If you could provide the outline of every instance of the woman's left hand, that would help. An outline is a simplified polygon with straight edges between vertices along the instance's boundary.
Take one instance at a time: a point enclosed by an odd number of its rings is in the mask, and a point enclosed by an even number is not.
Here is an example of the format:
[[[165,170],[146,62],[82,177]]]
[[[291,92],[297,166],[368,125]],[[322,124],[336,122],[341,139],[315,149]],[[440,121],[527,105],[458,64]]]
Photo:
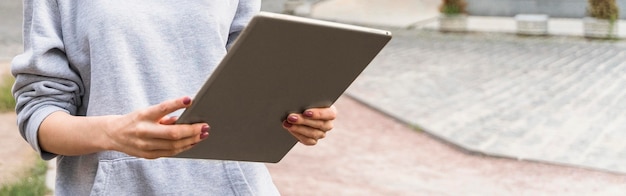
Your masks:
[[[289,114],[286,120],[283,121],[283,127],[287,130],[302,143],[306,145],[316,145],[318,141],[326,136],[326,132],[330,131],[333,127],[333,122],[337,115],[336,107],[332,106],[328,108],[312,108],[305,110],[302,114],[294,113]]]

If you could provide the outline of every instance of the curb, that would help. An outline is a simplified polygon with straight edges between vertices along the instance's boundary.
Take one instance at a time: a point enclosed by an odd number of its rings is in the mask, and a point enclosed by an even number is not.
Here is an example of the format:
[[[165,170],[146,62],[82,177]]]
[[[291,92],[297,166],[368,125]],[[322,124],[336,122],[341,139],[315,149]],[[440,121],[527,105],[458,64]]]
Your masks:
[[[56,158],[53,159],[46,162],[48,162],[48,168],[46,174],[46,179],[45,183],[47,188],[51,191],[51,195],[54,195],[55,188],[56,170]]]

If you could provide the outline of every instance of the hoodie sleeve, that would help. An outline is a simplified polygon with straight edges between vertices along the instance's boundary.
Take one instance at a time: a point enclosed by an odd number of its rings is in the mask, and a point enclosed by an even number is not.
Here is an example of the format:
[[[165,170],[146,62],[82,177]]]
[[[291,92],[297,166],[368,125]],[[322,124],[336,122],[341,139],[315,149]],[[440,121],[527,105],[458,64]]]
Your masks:
[[[17,123],[22,137],[40,154],[42,158],[48,160],[57,156],[41,150],[38,140],[38,133],[39,127],[44,119],[53,112],[60,111],[75,115],[78,107],[80,105],[84,87],[82,83],[81,78],[68,62],[64,47],[61,16],[57,3],[53,0],[24,0],[24,21],[23,25],[24,47],[24,52],[13,59],[11,70],[16,79],[12,92],[16,101]]]
[[[240,0],[238,5],[236,14],[231,25],[229,33],[227,45],[228,50],[232,45],[241,32],[250,21],[254,15],[255,15],[260,11],[261,1],[259,0]]]

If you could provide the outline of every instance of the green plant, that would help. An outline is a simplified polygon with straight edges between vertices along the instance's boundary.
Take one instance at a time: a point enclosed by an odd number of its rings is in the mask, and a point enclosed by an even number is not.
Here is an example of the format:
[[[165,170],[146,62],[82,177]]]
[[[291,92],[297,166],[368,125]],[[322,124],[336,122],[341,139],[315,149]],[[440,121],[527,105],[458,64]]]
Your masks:
[[[29,171],[28,176],[15,183],[4,186],[0,188],[0,196],[42,196],[48,194],[50,191],[45,184],[47,168],[47,163],[39,158],[34,167]]]
[[[468,12],[466,12],[466,8],[467,4],[465,0],[442,0],[442,4],[440,5],[439,10],[442,13],[446,15],[464,14]]]
[[[421,126],[414,124],[410,125],[410,126],[414,131],[419,132],[424,132],[424,130]]]
[[[615,0],[588,0],[588,12],[589,16],[600,19],[604,19],[608,20],[613,21],[617,20],[619,16],[619,10]]]
[[[5,75],[7,76],[0,76],[1,80],[0,81],[0,112],[5,112],[14,110],[15,106],[15,100],[12,95],[11,90],[12,86],[14,82],[14,78],[9,75]]]

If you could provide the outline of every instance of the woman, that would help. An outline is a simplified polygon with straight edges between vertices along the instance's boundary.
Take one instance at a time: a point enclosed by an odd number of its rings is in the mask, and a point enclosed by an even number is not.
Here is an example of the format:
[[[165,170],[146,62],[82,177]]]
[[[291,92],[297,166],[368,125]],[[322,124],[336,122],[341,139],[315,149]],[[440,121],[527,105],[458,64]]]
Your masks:
[[[225,54],[229,46],[260,7],[260,0],[231,0],[215,1],[203,0],[181,1],[157,0],[151,1],[107,0],[73,1],[69,0],[24,0],[24,40],[25,52],[12,61],[12,72],[17,78],[13,89],[17,104],[18,122],[22,136],[46,161],[56,157],[58,162],[56,195],[278,195],[265,166],[260,163],[162,158],[172,156],[191,148],[195,144],[210,136],[209,124],[174,125],[179,110],[188,107],[192,101],[188,96],[195,93]],[[311,108],[300,114],[290,114],[282,126],[305,145],[315,145],[331,128],[337,112],[332,108]]]

